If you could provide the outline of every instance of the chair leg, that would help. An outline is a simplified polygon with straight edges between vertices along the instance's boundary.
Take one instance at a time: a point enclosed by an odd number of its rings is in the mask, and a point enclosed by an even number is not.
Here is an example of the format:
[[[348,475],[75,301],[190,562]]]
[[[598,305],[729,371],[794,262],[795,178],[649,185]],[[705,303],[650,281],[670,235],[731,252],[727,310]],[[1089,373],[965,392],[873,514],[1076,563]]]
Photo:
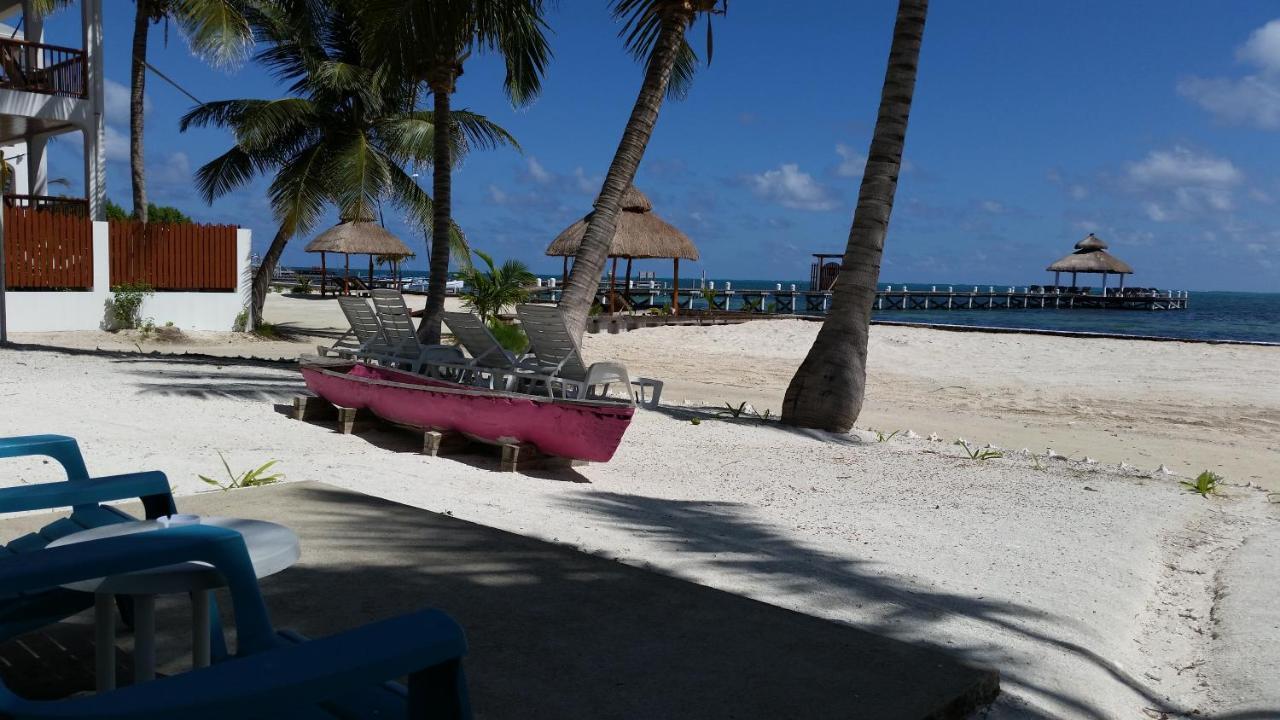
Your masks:
[[[408,708],[407,717],[411,720],[466,720],[472,717],[464,671],[460,660],[453,660],[410,674],[408,681]]]
[[[124,626],[131,631],[135,628],[135,619],[134,604],[132,596],[126,595],[116,595],[115,597],[118,610]]]

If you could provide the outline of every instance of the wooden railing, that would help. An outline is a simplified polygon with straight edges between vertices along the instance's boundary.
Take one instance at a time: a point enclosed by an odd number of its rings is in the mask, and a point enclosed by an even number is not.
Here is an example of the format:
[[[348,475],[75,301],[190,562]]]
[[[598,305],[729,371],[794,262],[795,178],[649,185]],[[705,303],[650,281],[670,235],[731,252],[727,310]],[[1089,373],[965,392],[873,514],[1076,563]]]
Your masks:
[[[39,93],[71,97],[86,97],[85,68],[85,54],[82,50],[21,40],[0,38],[0,87]]]
[[[92,222],[86,217],[35,209],[5,207],[5,273],[7,289],[61,289],[82,290],[92,288],[93,275]]]
[[[156,223],[142,224],[131,220],[109,221],[110,282],[112,286],[128,283],[146,283],[156,290],[233,291],[237,285],[236,269],[238,265],[236,255],[237,227],[226,225],[169,224]]]
[[[88,217],[89,213],[89,204],[87,199],[68,197],[12,194],[5,194],[4,199],[4,207],[9,208],[28,208],[40,210],[46,210],[60,214]]]

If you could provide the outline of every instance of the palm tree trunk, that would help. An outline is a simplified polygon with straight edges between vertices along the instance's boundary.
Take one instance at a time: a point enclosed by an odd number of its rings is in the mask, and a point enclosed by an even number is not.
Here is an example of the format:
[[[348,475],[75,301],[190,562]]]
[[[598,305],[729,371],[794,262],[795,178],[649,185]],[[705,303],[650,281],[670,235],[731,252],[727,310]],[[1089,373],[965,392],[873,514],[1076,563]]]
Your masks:
[[[147,45],[150,21],[150,0],[137,0],[136,5],[131,72],[130,123],[130,165],[132,185],[134,218],[144,223],[148,220],[144,167],[144,106]]]
[[[292,233],[287,227],[282,225],[279,229],[270,246],[264,256],[252,282],[250,311],[253,327],[257,328],[261,325],[264,303],[279,259]]]
[[[451,127],[450,93],[447,88],[433,88],[435,134],[433,141],[433,211],[427,299],[422,319],[418,329],[419,339],[426,344],[439,344],[441,335],[441,320],[444,307],[450,259],[451,201],[451,157],[448,131],[443,129]]]
[[[851,429],[860,413],[864,398],[870,321],[886,235],[897,185],[929,0],[900,0],[878,114],[841,271],[834,282],[831,308],[811,349],[789,384],[783,401],[782,421],[788,424],[844,433]]]
[[[691,17],[677,12],[668,12],[663,18],[660,34],[654,49],[653,61],[649,63],[640,91],[599,195],[569,276],[559,305],[571,333],[580,338],[585,330],[587,317],[597,294],[599,282],[615,231],[623,195],[632,183],[653,131],[667,90],[676,56]]]

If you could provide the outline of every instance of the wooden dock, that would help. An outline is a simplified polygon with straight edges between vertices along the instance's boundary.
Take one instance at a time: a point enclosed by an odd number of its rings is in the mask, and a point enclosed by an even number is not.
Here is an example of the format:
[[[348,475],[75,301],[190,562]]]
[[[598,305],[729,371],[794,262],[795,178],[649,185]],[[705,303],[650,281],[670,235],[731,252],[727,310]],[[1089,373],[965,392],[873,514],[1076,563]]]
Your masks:
[[[877,292],[875,307],[878,311],[1001,310],[1067,310],[1086,309],[1162,311],[1186,309],[1189,305],[1189,292],[1145,289],[1109,290],[1105,295],[1099,292],[1065,291],[1061,288],[976,286],[937,288],[927,290],[887,287]],[[830,307],[832,293],[828,291],[681,288],[679,295],[680,309],[768,315],[824,315]],[[672,296],[671,288],[656,286],[616,290],[615,307],[625,311],[644,311],[670,307]],[[558,302],[564,289],[544,287],[534,291],[533,300],[541,302]],[[609,308],[610,291],[605,287],[598,292],[601,305]]]

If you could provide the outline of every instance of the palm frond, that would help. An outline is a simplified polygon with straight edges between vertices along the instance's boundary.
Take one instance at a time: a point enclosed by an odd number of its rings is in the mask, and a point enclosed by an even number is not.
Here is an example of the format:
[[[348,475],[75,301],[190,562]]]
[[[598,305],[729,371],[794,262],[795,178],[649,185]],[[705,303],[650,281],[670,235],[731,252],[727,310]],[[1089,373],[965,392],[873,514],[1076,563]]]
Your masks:
[[[234,65],[247,57],[253,45],[253,32],[244,10],[242,1],[232,0],[176,0],[172,5],[172,15],[182,30],[195,54],[217,66]]]
[[[279,168],[268,192],[275,215],[282,228],[287,229],[289,235],[309,232],[321,215],[325,206],[331,197],[329,179],[325,174],[327,167],[325,145],[316,144]]]
[[[326,159],[328,170],[326,174],[332,178],[331,193],[343,220],[365,220],[375,218],[377,203],[390,186],[389,162],[364,133],[356,133],[342,140],[334,140],[334,146]]]
[[[258,168],[252,157],[237,145],[221,155],[202,166],[196,173],[195,179],[197,188],[207,204],[231,191],[248,183],[255,175]]]

